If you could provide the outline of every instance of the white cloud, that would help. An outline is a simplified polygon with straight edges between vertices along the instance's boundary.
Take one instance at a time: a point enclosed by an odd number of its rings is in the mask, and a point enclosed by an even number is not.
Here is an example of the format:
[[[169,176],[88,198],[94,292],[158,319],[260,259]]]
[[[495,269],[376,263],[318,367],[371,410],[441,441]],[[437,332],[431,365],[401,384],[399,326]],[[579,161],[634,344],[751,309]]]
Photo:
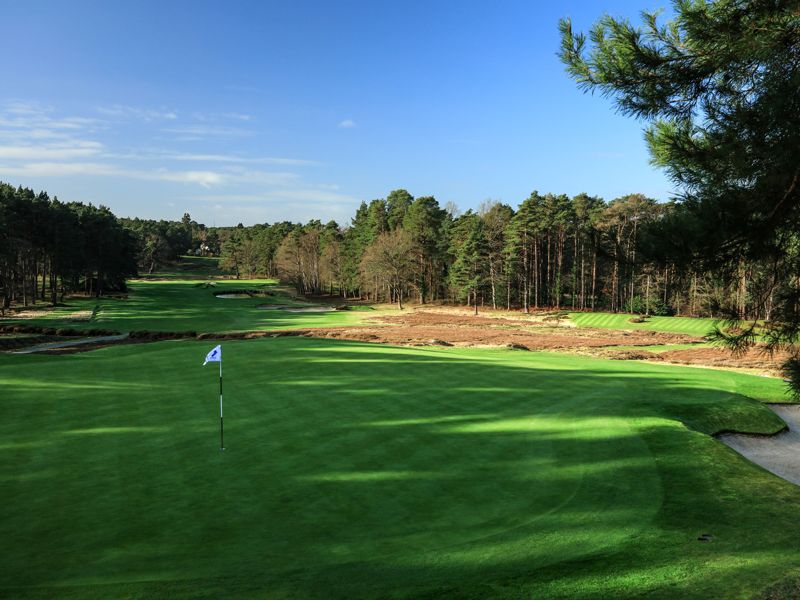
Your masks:
[[[96,107],[97,112],[110,117],[141,120],[146,122],[150,122],[156,120],[174,120],[178,118],[176,111],[165,109],[149,109],[118,104],[107,106],[100,106]]]
[[[7,102],[3,111],[9,114],[28,116],[37,115],[53,111],[53,107],[44,105],[37,102],[21,101],[20,100]]]
[[[223,119],[239,121],[250,121],[253,117],[248,114],[236,112],[215,112],[193,111],[190,116],[196,120],[205,122],[216,121]]]
[[[252,119],[251,115],[241,113],[231,112],[222,113],[222,117],[234,120],[246,121],[250,121]]]
[[[120,175],[120,170],[114,166],[101,163],[83,162],[37,162],[17,165],[0,165],[0,174],[8,176],[21,177],[38,177],[84,175]]]
[[[131,172],[131,176],[142,179],[149,179],[185,183],[195,183],[207,188],[217,185],[223,184],[226,180],[226,176],[222,174],[210,171],[169,171],[164,169],[160,169],[154,172]]]
[[[301,201],[303,205],[308,204],[321,205],[344,204],[349,206],[358,200],[354,197],[344,194],[329,192],[311,188],[300,187],[289,189],[265,189],[259,193],[206,194],[192,197],[191,200],[210,202],[236,202],[251,203],[255,202],[285,204],[289,203],[296,205]]]
[[[340,128],[354,128],[357,126],[356,122],[350,119],[347,119],[342,121],[338,124],[339,129]]]
[[[317,162],[309,160],[278,157],[245,157],[234,155],[206,154],[174,153],[167,152],[160,155],[162,158],[180,161],[214,162],[252,164],[267,164],[293,166],[305,166],[318,164]]]
[[[165,169],[149,170],[135,170],[122,168],[111,164],[92,162],[36,162],[17,165],[0,165],[0,175],[16,177],[38,177],[83,176],[104,176],[128,178],[142,180],[176,182],[181,183],[198,184],[207,188],[225,183],[227,179],[226,175],[211,171],[170,171]]]
[[[67,160],[98,155],[103,150],[103,145],[98,142],[85,140],[71,140],[73,141],[35,145],[0,145],[0,159],[11,160]]]
[[[168,110],[164,109],[142,109],[125,105],[114,105],[95,108],[105,119],[58,115],[54,108],[33,103],[0,103],[0,178],[24,185],[41,185],[37,180],[57,177],[73,179],[79,188],[91,193],[94,178],[107,178],[118,189],[120,198],[128,196],[132,181],[153,182],[144,188],[166,210],[168,200],[176,200],[176,186],[186,186],[183,201],[200,203],[207,208],[216,203],[225,218],[242,220],[249,215],[259,222],[267,219],[307,219],[320,214],[330,217],[346,214],[356,203],[356,199],[340,191],[335,183],[310,181],[291,170],[321,163],[306,159],[277,156],[250,155],[242,150],[241,137],[255,135],[249,115],[234,112],[193,114]],[[209,139],[208,145],[196,144],[184,151],[151,147],[121,147],[120,136],[135,126],[153,140]],[[355,121],[347,120],[339,125],[344,128],[356,127]]]
[[[161,131],[167,133],[172,133],[187,136],[191,136],[187,140],[195,140],[207,137],[245,137],[253,135],[252,132],[239,128],[220,126],[188,125],[162,129]]]

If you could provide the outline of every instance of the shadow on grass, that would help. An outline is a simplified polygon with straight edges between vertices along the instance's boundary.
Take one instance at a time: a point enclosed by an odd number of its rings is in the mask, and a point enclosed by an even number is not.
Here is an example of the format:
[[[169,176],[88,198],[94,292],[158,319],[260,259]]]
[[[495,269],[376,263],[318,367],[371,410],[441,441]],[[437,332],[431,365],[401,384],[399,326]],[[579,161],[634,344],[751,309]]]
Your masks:
[[[763,429],[780,426],[771,411],[736,391],[748,379],[738,376],[554,355],[502,352],[401,349],[355,343],[290,338],[226,343],[227,452],[216,452],[213,389],[199,396],[198,386],[214,383],[215,374],[196,367],[199,343],[154,344],[152,354],[135,348],[107,349],[86,360],[69,357],[35,363],[37,378],[26,392],[23,359],[14,361],[16,382],[6,403],[3,432],[23,445],[0,450],[7,500],[0,508],[0,531],[8,545],[0,553],[11,586],[60,585],[92,595],[127,593],[168,596],[222,595],[319,597],[522,596],[620,597],[646,593],[706,596],[714,590],[756,591],[800,561],[794,552],[793,505],[800,500],[798,490],[748,464],[705,434],[720,428]],[[103,368],[114,366],[114,381],[103,388]],[[54,390],[44,395],[37,382],[48,378]],[[147,394],[127,384],[145,378]],[[714,543],[698,543],[698,534],[713,533]],[[78,390],[76,380],[90,380],[96,386]]]

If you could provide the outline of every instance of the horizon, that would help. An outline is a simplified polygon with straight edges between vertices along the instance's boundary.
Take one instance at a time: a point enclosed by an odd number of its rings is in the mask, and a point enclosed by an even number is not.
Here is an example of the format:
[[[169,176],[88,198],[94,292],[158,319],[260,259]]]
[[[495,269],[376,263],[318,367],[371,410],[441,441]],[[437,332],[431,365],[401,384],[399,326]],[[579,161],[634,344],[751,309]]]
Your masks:
[[[493,199],[516,207],[534,190],[574,196],[581,192],[609,199],[639,192],[663,202],[676,193],[664,173],[650,165],[640,123],[616,112],[610,101],[577,91],[558,59],[558,18],[570,16],[578,29],[586,29],[603,11],[587,2],[568,2],[554,8],[510,2],[491,10],[476,3],[460,6],[457,14],[443,4],[410,3],[401,10],[359,2],[333,6],[245,4],[236,11],[218,9],[207,3],[141,7],[107,6],[89,2],[67,7],[48,1],[4,6],[8,19],[20,24],[0,42],[6,92],[0,94],[0,181],[50,193],[62,200],[107,205],[117,216],[177,220],[187,211],[195,220],[213,226],[317,219],[347,224],[358,206],[402,187],[415,196],[434,195],[443,206],[452,202],[463,212]],[[605,12],[634,19],[643,6],[635,1],[607,2]],[[35,26],[37,44],[27,43]],[[667,3],[649,2],[648,9]]]

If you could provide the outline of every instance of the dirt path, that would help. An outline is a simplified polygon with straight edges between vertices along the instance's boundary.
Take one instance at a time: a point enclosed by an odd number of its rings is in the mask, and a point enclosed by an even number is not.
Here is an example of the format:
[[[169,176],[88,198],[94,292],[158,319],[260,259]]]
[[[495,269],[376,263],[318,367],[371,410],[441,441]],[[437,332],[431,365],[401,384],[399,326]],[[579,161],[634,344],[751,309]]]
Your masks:
[[[773,436],[762,436],[739,434],[725,434],[718,436],[721,441],[741,454],[748,459],[775,474],[795,484],[800,485],[800,405],[780,405],[774,404],[769,407],[788,424],[789,430]]]
[[[119,334],[121,335],[101,336],[75,339],[57,342],[51,342],[39,344],[11,351],[12,354],[29,354],[33,353],[74,347],[75,346],[102,344],[118,342],[126,339],[129,334]]]

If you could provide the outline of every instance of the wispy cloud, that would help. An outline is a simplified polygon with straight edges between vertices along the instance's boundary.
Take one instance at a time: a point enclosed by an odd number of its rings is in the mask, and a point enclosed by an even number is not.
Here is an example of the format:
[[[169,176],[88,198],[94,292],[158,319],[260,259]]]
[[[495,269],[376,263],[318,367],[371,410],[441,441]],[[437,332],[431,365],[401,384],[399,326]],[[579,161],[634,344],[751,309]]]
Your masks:
[[[167,128],[163,128],[161,132],[176,134],[184,136],[189,136],[190,139],[201,139],[207,137],[245,137],[252,136],[253,132],[241,128],[222,126],[189,125],[181,126]]]
[[[210,121],[228,120],[243,121],[250,121],[253,117],[248,114],[237,112],[211,112],[195,111],[191,113],[191,117],[196,120],[205,122]]]
[[[223,117],[229,119],[243,121],[250,121],[252,118],[252,116],[247,114],[232,112],[221,113]]]
[[[0,145],[0,159],[13,160],[67,160],[95,156],[101,153],[104,146],[98,142],[83,140],[73,140],[69,142],[62,142],[34,145]]]
[[[110,117],[134,120],[140,120],[146,122],[150,122],[158,120],[174,120],[179,117],[176,111],[165,109],[154,109],[118,104],[108,106],[100,106],[96,107],[97,112],[106,116]]]
[[[355,121],[350,119],[347,119],[342,121],[338,124],[339,129],[340,128],[344,128],[346,129],[358,127]]]
[[[112,155],[116,158],[136,160],[169,160],[189,162],[206,162],[240,164],[253,164],[295,166],[309,166],[320,165],[318,161],[302,159],[281,157],[249,157],[232,154],[213,154],[191,153],[163,150],[152,150],[140,152],[132,152]]]
[[[300,202],[312,204],[353,204],[357,199],[350,195],[317,189],[309,187],[300,187],[298,188],[265,190],[259,193],[206,194],[195,196],[191,199],[209,202],[265,202],[280,203],[291,202],[295,203]]]
[[[77,116],[67,117],[53,117],[54,108],[42,104],[30,102],[13,101],[5,104],[0,110],[0,133],[7,137],[34,132],[39,139],[50,137],[63,137],[79,130],[96,129],[103,123],[97,119]]]
[[[264,164],[294,166],[309,166],[319,164],[315,161],[310,160],[278,157],[245,157],[233,155],[199,154],[192,154],[176,153],[174,154],[166,154],[164,158],[170,158],[174,160],[183,161],[214,162],[252,164]]]
[[[79,188],[91,192],[93,178],[105,178],[116,183],[123,198],[129,181],[155,182],[146,189],[165,207],[169,201],[201,202],[210,210],[211,203],[221,206],[219,214],[231,218],[251,215],[255,220],[309,217],[322,213],[339,218],[350,210],[356,199],[340,191],[335,183],[310,181],[293,170],[321,164],[316,161],[300,158],[247,153],[243,139],[256,133],[249,115],[236,112],[208,112],[197,114],[187,111],[140,108],[118,104],[92,108],[94,117],[60,115],[53,107],[22,101],[0,104],[0,178],[24,185],[42,185],[39,181],[51,178],[72,178]],[[149,147],[120,147],[119,140],[132,127],[151,139]],[[200,143],[191,147],[192,151],[182,151],[178,145],[164,143],[190,139],[210,138],[207,145]],[[356,127],[355,121],[347,120],[339,125],[344,128]],[[177,186],[186,186],[183,198]]]
[[[0,165],[0,175],[16,177],[57,177],[81,175],[88,176],[121,177],[142,180],[198,184],[207,188],[224,183],[227,179],[226,175],[211,171],[172,171],[164,169],[148,170],[136,170],[123,168],[113,164],[94,162],[31,162],[12,166],[6,165]]]

